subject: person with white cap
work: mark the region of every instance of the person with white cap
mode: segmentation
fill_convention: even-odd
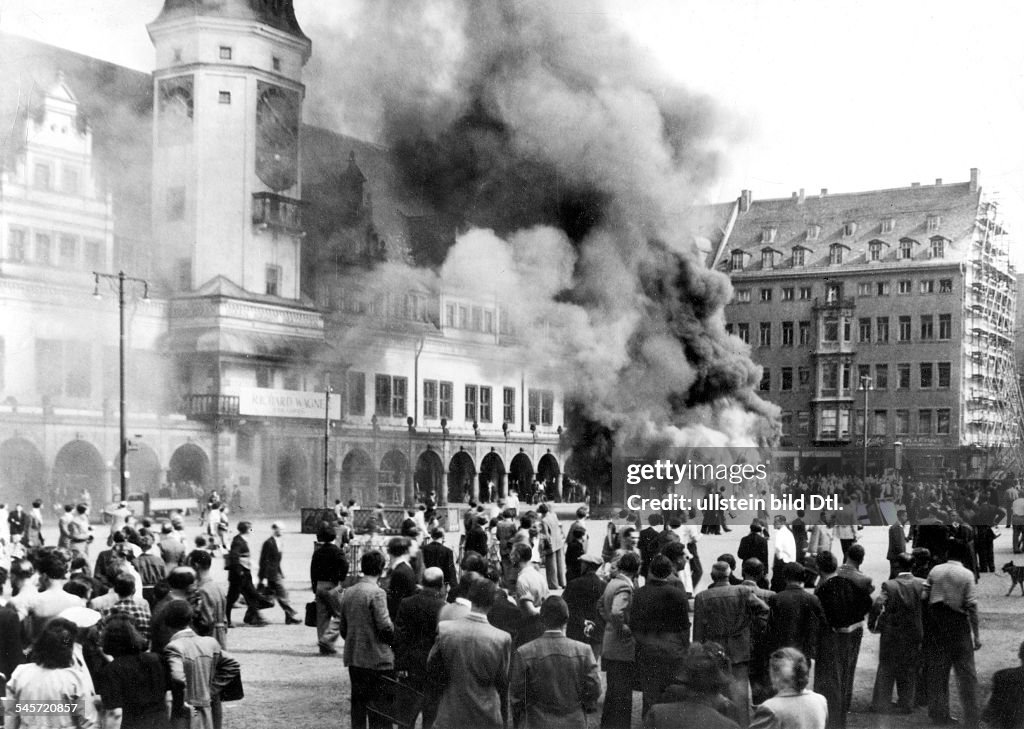
[[[121,531],[127,523],[128,518],[132,516],[132,512],[128,507],[127,501],[121,500],[116,507],[111,513],[111,519],[110,532],[106,545],[111,546],[113,542],[113,535],[117,532]]]
[[[284,585],[284,578],[281,568],[282,551],[281,546],[281,540],[283,533],[283,525],[279,522],[274,522],[271,526],[272,535],[263,542],[259,564],[258,578],[260,587],[266,586],[266,594],[273,594],[285,614],[285,624],[290,625],[296,625],[303,622],[297,617],[295,609],[291,606],[288,593]]]

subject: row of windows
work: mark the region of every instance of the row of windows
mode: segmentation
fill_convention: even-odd
[[[952,336],[952,314],[930,315],[919,316],[917,342],[949,341]],[[874,318],[864,317],[858,319],[858,343],[890,343],[890,316]],[[811,345],[811,321],[781,321],[781,347],[806,346]],[[852,341],[852,319],[827,318],[822,322],[822,342]],[[897,321],[897,342],[912,342],[914,330],[912,316],[898,316]],[[758,322],[758,346],[768,348],[773,346],[773,322]],[[727,332],[735,335],[745,343],[750,343],[750,323],[741,322],[726,325]]]
[[[765,225],[761,231],[761,243],[775,243],[778,232],[778,225]],[[806,239],[812,241],[819,239],[822,229],[820,224],[812,223],[807,226],[805,233]],[[880,220],[878,231],[882,234],[887,234],[893,232],[895,225],[895,218],[887,217]],[[859,225],[856,221],[848,221],[842,224],[841,232],[844,237],[853,237],[857,232]],[[927,232],[936,232],[941,224],[941,216],[936,214],[927,215]]]
[[[901,238],[893,256],[897,260],[912,260],[920,242],[910,238]],[[840,265],[849,260],[850,246],[844,243],[836,242],[829,246],[829,265]],[[930,239],[926,257],[932,259],[944,259],[950,241],[940,236],[935,236]],[[868,261],[883,261],[886,257],[891,244],[880,240],[869,241],[866,257]],[[761,250],[761,269],[773,269],[782,260],[783,252],[775,249],[768,248]],[[731,271],[743,271],[749,253],[740,249],[731,251],[729,267]],[[798,245],[792,248],[790,262],[793,268],[806,266],[808,248]],[[762,242],[774,242],[774,235],[770,241],[762,238]]]
[[[822,364],[821,394],[835,394],[841,390],[848,392],[852,389],[861,389],[866,379],[871,390],[890,390],[890,364],[857,365],[857,382],[851,382],[851,364]],[[949,389],[951,385],[951,362],[918,362],[918,388],[923,389]],[[811,366],[786,367],[779,368],[777,387],[779,391],[804,390],[809,388],[811,380]],[[912,363],[897,363],[893,369],[895,390],[907,390],[911,388]],[[764,368],[759,387],[760,391],[771,391],[773,387],[772,368]]]
[[[374,381],[374,414],[385,417],[405,417],[408,411],[407,404],[408,381],[406,377],[377,374]],[[441,419],[452,420],[454,411],[454,382],[429,379],[423,381],[423,418],[430,420]],[[490,386],[467,384],[464,388],[464,418],[467,423],[494,423],[493,400],[493,390]],[[528,419],[530,423],[545,426],[554,425],[554,391],[544,389],[529,389],[527,399]],[[365,373],[350,370],[348,374],[348,413],[352,415],[366,415],[365,393]],[[516,411],[516,388],[504,387],[502,391],[502,422],[513,424],[517,422]]]
[[[917,290],[919,294],[953,293],[953,279],[924,279],[918,280]],[[892,292],[892,281],[872,281],[857,283],[857,296],[888,296]],[[798,300],[805,301],[813,299],[813,287],[809,286],[781,287],[780,297],[783,302]],[[838,302],[842,297],[843,291],[842,284],[829,284],[826,288],[826,302]],[[896,282],[896,290],[899,295],[908,295],[914,292],[913,279],[901,279]],[[735,292],[735,303],[750,303],[752,299],[752,291],[746,288],[737,288]],[[774,295],[774,289],[770,287],[763,287],[758,289],[758,301],[763,302],[772,302]]]
[[[43,265],[66,267],[78,267],[82,265],[91,268],[105,268],[104,244],[101,240],[87,239],[83,244],[78,236],[67,234],[54,235],[48,232],[35,232],[31,237],[31,246],[29,232],[22,228],[10,227],[8,241],[7,260],[15,262],[31,261]]]
[[[35,161],[33,168],[33,175],[32,184],[36,189],[45,190],[56,190],[71,195],[80,194],[80,168],[63,163],[60,167],[60,184],[58,188],[55,184],[55,163],[44,161]]]
[[[470,306],[448,302],[445,306],[445,316],[444,323],[447,328],[463,329],[487,333],[494,333],[496,329],[496,319],[498,319],[497,326],[501,329],[500,333],[505,334],[509,333],[507,325],[507,316],[502,316],[503,312],[496,312],[495,310],[479,306]]]
[[[920,409],[916,411],[917,418],[916,431],[912,432],[912,418],[914,411],[907,409],[894,410],[893,431],[894,435],[949,435],[951,431],[951,410],[944,408],[940,409]],[[850,438],[849,410],[835,408],[824,408],[820,411],[817,435],[821,439]],[[811,415],[809,411],[783,411],[781,415],[782,436],[799,435],[805,436],[810,434]],[[889,435],[889,411],[884,409],[872,410],[870,435]],[[864,410],[856,410],[854,421],[854,434],[863,434]]]
[[[226,61],[233,60],[233,47],[224,45],[218,47],[218,59]],[[276,56],[272,56],[272,67],[274,71],[281,71],[281,59]],[[181,49],[174,49],[174,61],[180,63],[182,60],[182,53]]]

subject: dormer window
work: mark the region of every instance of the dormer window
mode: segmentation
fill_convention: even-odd
[[[835,243],[830,246],[829,253],[829,261],[830,265],[838,265],[843,263],[844,259],[844,252],[849,248],[843,244]]]
[[[761,257],[761,263],[762,269],[774,269],[776,257],[780,252],[770,248],[766,248],[762,250]]]
[[[941,216],[937,215],[929,215],[927,219],[927,232],[933,232],[937,231],[941,223]]]
[[[795,267],[801,267],[805,265],[807,247],[797,246],[792,249],[792,265]]]
[[[777,233],[777,226],[766,226],[762,228],[761,237],[761,243],[771,244],[775,242]]]
[[[818,240],[820,236],[821,226],[816,224],[812,224],[807,227],[806,236],[806,240],[811,241]]]
[[[895,225],[895,219],[891,217],[882,219],[880,229],[881,234],[887,234],[893,232]]]
[[[930,239],[931,248],[930,249],[930,257],[933,259],[939,259],[944,258],[946,244],[946,240],[940,236],[936,236]]]
[[[851,237],[855,235],[857,228],[857,224],[854,222],[846,222],[843,226],[843,237]]]
[[[741,250],[735,250],[731,252],[730,265],[730,271],[742,271],[744,268],[745,253]]]
[[[884,241],[874,240],[869,243],[867,261],[881,261],[884,254],[884,247],[888,247]]]
[[[913,256],[913,248],[917,242],[909,238],[902,238],[899,243],[899,253],[898,258],[901,260],[910,260]]]

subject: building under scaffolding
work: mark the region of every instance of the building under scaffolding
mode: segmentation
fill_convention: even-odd
[[[876,473],[895,466],[916,478],[980,478],[999,470],[1024,471],[1020,448],[1024,419],[1015,361],[1016,276],[1008,255],[1009,235],[996,215],[997,205],[983,195],[976,168],[968,181],[851,193],[806,195],[801,191],[785,199],[757,200],[746,190],[730,209],[719,206],[712,211],[720,220],[710,264],[731,276],[735,297],[727,308],[727,327],[750,346],[753,359],[763,366],[760,393],[781,408],[783,435],[779,455],[783,462],[805,472]]]

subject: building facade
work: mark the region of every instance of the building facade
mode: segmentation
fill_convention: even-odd
[[[124,462],[129,492],[239,491],[243,506],[267,510],[316,505],[335,498],[408,503],[432,490],[440,502],[499,497],[515,487],[524,496],[541,487],[560,495],[567,454],[560,448],[563,403],[550,372],[532,364],[497,300],[474,300],[441,281],[401,288],[375,283],[379,266],[412,267],[422,247],[450,245],[456,232],[396,184],[386,150],[302,123],[303,67],[313,51],[289,3],[168,1],[148,29],[155,47],[156,72],[145,75],[30,41],[4,38],[4,66],[12,70],[0,99],[0,113],[15,131],[4,153],[0,207],[0,461],[0,501],[112,501],[120,483],[119,382],[124,375],[127,428],[132,445]],[[125,369],[119,368],[118,297],[101,275],[120,271],[145,282],[129,286],[125,299]]]
[[[745,190],[737,202],[712,264],[729,273],[736,293],[726,312],[731,332],[749,344],[755,361],[763,366],[761,394],[781,408],[783,438],[779,456],[795,467],[810,471],[876,472],[899,464],[920,475],[972,475],[991,466],[990,453],[1017,446],[1021,408],[1014,365],[1015,275],[1008,256],[1008,236],[996,218],[995,204],[984,199],[975,169],[969,181],[857,193],[805,196],[802,190],[788,199],[756,200]]]

